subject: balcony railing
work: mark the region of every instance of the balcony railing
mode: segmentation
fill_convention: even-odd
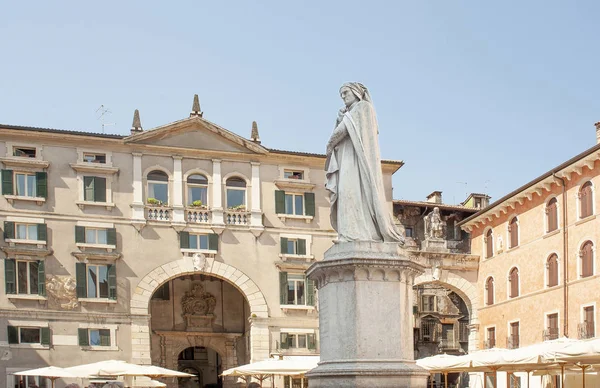
[[[495,338],[492,338],[485,341],[484,344],[485,349],[491,349],[495,347],[496,345],[496,343]]]
[[[466,322],[459,322],[459,341],[462,342],[468,342],[469,338],[469,331],[468,323]]]
[[[583,323],[579,323],[578,326],[578,338],[581,339],[587,339],[594,338],[595,336],[595,322],[585,322]]]
[[[557,328],[548,328],[545,330],[543,330],[543,340],[545,341],[550,340],[554,340],[559,338],[559,329]]]
[[[459,342],[454,338],[450,339],[440,339],[439,348],[443,350],[453,350],[460,349],[461,347]]]
[[[250,224],[250,212],[230,211],[226,211],[224,214],[224,220],[225,224],[229,225],[233,225],[246,226]]]
[[[421,321],[420,340],[423,342],[439,342],[441,331],[441,324],[436,322],[428,321]]]
[[[200,208],[190,207],[185,210],[186,221],[189,223],[211,223],[211,214],[210,210]]]
[[[168,207],[154,206],[146,206],[146,219],[153,221],[172,221],[172,208]]]
[[[507,348],[510,349],[514,349],[519,348],[519,336],[517,335],[512,335],[508,337],[507,338]]]

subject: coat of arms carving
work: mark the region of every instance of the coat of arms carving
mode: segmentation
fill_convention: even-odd
[[[202,284],[193,284],[191,291],[186,292],[181,301],[182,313],[186,326],[186,330],[195,331],[212,331],[212,325],[215,318],[214,311],[216,304],[216,299],[214,295],[205,291]]]

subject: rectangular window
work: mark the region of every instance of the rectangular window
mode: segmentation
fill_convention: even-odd
[[[87,163],[96,163],[105,164],[106,162],[106,154],[88,153],[83,153],[83,161]]]
[[[302,180],[304,179],[304,175],[303,171],[291,170],[284,170],[284,178],[287,179],[293,179]]]
[[[289,274],[287,284],[287,300],[285,304],[294,305],[305,305],[305,275],[299,275]]]
[[[153,294],[151,298],[153,300],[163,300],[167,301],[170,300],[170,288],[169,281],[158,288]]]
[[[23,344],[37,344],[41,343],[41,339],[40,328],[33,328],[19,327],[19,342]]]
[[[304,194],[289,194],[285,193],[285,214],[294,215],[304,215]]]
[[[241,189],[242,188],[235,188],[227,187],[227,208],[234,208],[238,207],[245,206],[245,195],[246,191],[245,188]]]
[[[44,377],[32,376],[10,376],[9,374],[8,379],[14,383],[9,383],[8,388],[48,388],[47,381],[48,379]]]
[[[314,333],[291,333],[281,332],[280,335],[280,344],[282,349],[316,349],[316,338]]]
[[[102,177],[83,176],[84,184],[84,200],[92,202],[106,202],[106,178]]]
[[[76,243],[80,244],[101,245],[116,246],[116,228],[102,228],[86,227],[77,225],[75,228],[75,239]]]
[[[27,240],[38,240],[38,224],[25,224],[15,223],[15,235],[16,239]]]
[[[521,382],[521,378],[512,373],[508,373],[509,381],[509,388],[520,388],[522,387]]]
[[[90,244],[100,244],[107,245],[107,229],[103,229],[89,228],[85,227],[85,243]]]
[[[405,230],[405,237],[412,238],[413,236],[413,228],[411,227],[406,227]]]
[[[47,327],[22,327],[12,326],[8,325],[7,330],[8,344],[33,344],[50,345],[50,329]]]
[[[487,348],[494,348],[496,345],[496,339],[495,332],[495,328],[488,328],[487,331]]]
[[[15,173],[16,189],[15,193],[17,196],[32,197],[37,197],[36,184],[36,174],[19,173]]]
[[[584,307],[584,322],[585,338],[594,338],[595,336],[595,311],[594,306],[586,306],[588,307]]]
[[[168,205],[168,183],[156,182],[148,182],[148,198],[153,198],[157,200],[162,204]]]
[[[299,255],[303,256],[307,254],[306,245],[306,239],[280,237],[281,250],[280,253],[287,255]]]
[[[429,312],[434,311],[435,311],[435,296],[433,295],[425,295],[423,296],[422,297],[422,301],[423,311]]]
[[[110,335],[110,329],[88,329],[89,337],[89,346],[111,346]]]
[[[207,234],[189,234],[189,249],[193,249],[208,250],[209,248],[209,239]]]
[[[547,317],[547,332],[545,336],[545,340],[552,340],[557,339],[559,335],[558,330],[558,313],[554,313],[552,314],[548,314]]]
[[[38,294],[39,266],[39,261],[25,261],[17,260],[16,263],[17,271],[16,275],[17,279],[17,294]]]
[[[36,148],[18,147],[13,147],[13,156],[22,157],[35,158],[36,156]]]
[[[508,346],[509,349],[514,349],[519,348],[519,322],[514,322],[510,323],[510,334]]]
[[[108,265],[95,265],[87,264],[87,298],[109,298],[108,270]]]

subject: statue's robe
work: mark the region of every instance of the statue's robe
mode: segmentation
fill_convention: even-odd
[[[331,212],[331,224],[338,233],[338,240],[343,241],[403,242],[403,237],[397,233],[392,219],[391,210],[387,204],[384,190],[378,141],[378,126],[374,109],[370,102],[362,100],[352,105],[336,128],[332,137],[338,136],[342,138],[327,156],[326,167],[326,189],[330,192]]]

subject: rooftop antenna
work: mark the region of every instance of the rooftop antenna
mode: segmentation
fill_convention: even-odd
[[[112,114],[112,111],[111,111],[102,104],[96,111],[97,116],[98,114],[97,120],[100,120],[102,129],[102,133],[105,133],[105,127],[108,126],[113,126],[117,124],[115,123],[105,123],[106,115],[111,114]]]

